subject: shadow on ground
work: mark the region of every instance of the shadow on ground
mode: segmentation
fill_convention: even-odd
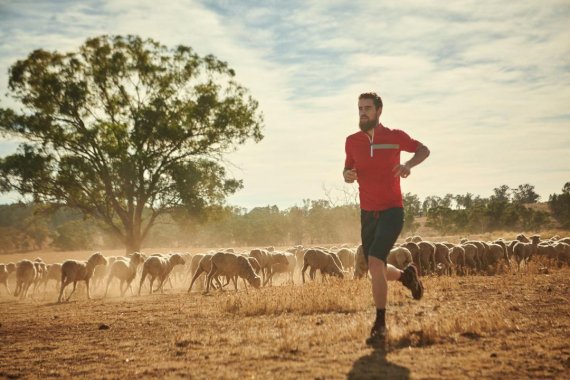
[[[348,379],[410,379],[410,371],[409,369],[390,362],[386,359],[387,351],[383,348],[377,348],[368,355],[366,355],[358,359],[353,365],[347,376]]]

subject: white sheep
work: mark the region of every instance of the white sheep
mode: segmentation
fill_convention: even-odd
[[[261,285],[261,278],[255,274],[254,270],[246,257],[230,253],[218,252],[212,256],[211,263],[211,269],[208,274],[207,281],[206,292],[208,292],[212,281],[215,277],[222,275],[231,278],[233,281],[236,292],[237,292],[237,277],[240,277],[246,280],[253,286],[258,289]]]
[[[435,272],[436,268],[435,254],[436,248],[434,244],[430,242],[424,241],[415,242],[417,243],[419,250],[419,259],[421,262],[421,268],[423,268],[426,274],[431,272]]]
[[[261,268],[261,274],[262,282],[264,285],[267,281],[267,278],[269,274],[271,264],[270,259],[270,254],[267,250],[263,249],[254,249],[250,251],[249,256],[255,258],[258,262]]]
[[[488,246],[488,250],[486,254],[485,262],[487,266],[494,266],[494,272],[497,273],[502,261],[504,261],[510,266],[507,253],[505,248],[500,244],[490,243]]]
[[[44,291],[46,290],[48,281],[51,280],[55,280],[56,282],[56,289],[59,289],[61,281],[61,275],[62,263],[52,263],[54,264],[49,264],[47,267],[47,272],[46,279],[44,285]]]
[[[456,269],[456,273],[463,275],[465,274],[465,267],[466,263],[465,258],[465,250],[463,247],[454,245],[454,246],[450,248],[450,258],[453,264]]]
[[[28,291],[30,287],[35,281],[37,275],[37,271],[35,266],[33,262],[28,260],[20,260],[16,265],[16,288],[14,292],[14,297],[19,295],[21,299],[27,297]]]
[[[538,244],[541,238],[537,235],[531,236],[531,243],[525,243],[520,241],[514,245],[513,250],[513,254],[517,263],[519,271],[522,263],[527,263],[532,257],[536,253]]]
[[[466,266],[468,266],[474,271],[478,269],[478,266],[476,258],[477,256],[478,248],[476,245],[469,243],[464,243],[460,246],[464,249],[465,258],[465,262]]]
[[[287,279],[294,285],[294,274],[297,264],[297,259],[293,253],[285,252],[287,253],[280,253],[278,257],[274,257],[272,265],[271,264],[270,278],[269,280],[272,286],[272,276],[277,273],[287,273],[289,278]],[[282,260],[282,256],[285,256],[286,264]],[[255,258],[250,258],[252,259],[257,261]]]
[[[341,248],[337,253],[337,255],[341,262],[343,267],[344,268],[348,271],[350,270],[354,270],[355,264],[355,253],[351,250],[347,248]]]
[[[190,285],[187,292],[190,293],[194,283],[197,279],[199,277],[204,273],[206,278],[208,274],[211,270],[212,265],[211,260],[214,254],[207,253],[209,254],[204,254],[196,255],[197,257],[198,263],[196,264],[196,268],[193,274]],[[222,285],[217,277],[215,279],[220,289]]]
[[[368,263],[364,254],[362,245],[359,245],[356,252],[355,257],[355,263],[354,278],[357,279],[365,277],[367,277],[368,273]]]
[[[450,258],[450,252],[449,248],[445,244],[439,243],[435,243],[436,250],[435,255],[436,266],[439,266],[444,274],[451,275],[453,266],[452,262]]]
[[[409,250],[412,256],[413,263],[414,263],[417,269],[419,274],[423,274],[424,273],[422,265],[422,261],[420,255],[420,249],[417,243],[415,243],[411,241],[410,241],[400,245],[403,247]]]
[[[4,284],[5,287],[9,295],[11,292],[8,286],[8,278],[10,274],[16,271],[16,264],[12,263],[7,263],[9,264],[0,264],[0,283]]]
[[[274,252],[268,252],[267,270],[267,275],[265,281],[262,283],[265,287],[268,283],[272,286],[272,278],[274,274],[274,270],[288,271],[289,262],[285,253],[273,251]],[[292,270],[294,271],[294,265]]]
[[[159,285],[155,291],[160,289],[163,294],[163,290],[162,286],[175,265],[184,265],[185,263],[182,257],[178,254],[174,254],[169,257],[158,255],[152,255],[145,260],[141,277],[138,294],[140,295],[142,286],[147,275],[149,276],[150,286],[150,294],[152,294],[153,290],[152,286],[155,279],[159,279]]]
[[[137,268],[144,260],[141,254],[136,252],[128,256],[127,260],[117,260],[112,264],[108,275],[104,298],[107,296],[108,289],[111,282],[114,277],[118,278],[120,281],[120,290],[121,298],[125,293],[128,288],[129,288],[137,273]],[[125,287],[123,291],[123,284],[125,284]]]
[[[332,255],[328,253],[321,250],[315,249],[308,249],[304,256],[304,263],[302,271],[302,279],[305,284],[305,272],[309,267],[311,268],[309,274],[310,278],[314,280],[316,270],[320,270],[323,277],[327,275],[332,275],[336,276],[340,278],[344,278],[343,272],[341,268],[337,265]]]
[[[332,256],[333,260],[334,260],[336,265],[340,268],[343,273],[345,271],[344,268],[344,267],[337,253],[331,250],[322,250]]]
[[[58,299],[58,303],[61,301],[65,287],[73,282],[73,289],[67,298],[67,302],[75,291],[78,280],[79,281],[86,281],[87,299],[90,299],[90,281],[96,266],[102,265],[106,265],[107,261],[103,255],[98,251],[89,257],[87,261],[67,260],[62,264],[61,273],[61,286]]]
[[[404,247],[396,247],[391,250],[388,255],[386,259],[387,264],[390,264],[402,270],[409,264],[413,262],[412,255],[408,249]]]

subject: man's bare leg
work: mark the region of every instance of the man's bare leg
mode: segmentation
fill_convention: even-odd
[[[369,269],[372,280],[372,289],[374,302],[376,306],[376,318],[370,336],[367,340],[367,344],[375,346],[382,342],[386,333],[386,329],[385,316],[387,303],[388,285],[388,281],[400,281],[407,287],[412,290],[412,294],[415,299],[420,299],[423,294],[423,286],[417,275],[417,271],[414,265],[410,265],[403,271],[389,264],[387,265],[381,260],[370,255],[368,259]]]
[[[387,265],[381,260],[370,255],[368,259],[370,273],[372,280],[372,286],[373,298],[377,309],[385,309],[387,302],[388,281],[396,281],[400,279],[402,271],[395,267],[389,264]]]

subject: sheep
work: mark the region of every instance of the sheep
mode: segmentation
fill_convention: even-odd
[[[277,273],[287,273],[292,284],[294,284],[294,272],[297,264],[297,260],[294,254],[288,252],[284,253],[272,254],[275,255],[280,255],[271,259],[274,261],[271,265],[269,280],[272,286],[272,276]],[[283,255],[285,258],[285,262],[283,262]],[[250,259],[256,260],[255,259],[250,257]]]
[[[465,250],[463,247],[459,246],[454,246],[450,248],[450,253],[449,255],[451,260],[455,267],[458,274],[464,275],[465,273]]]
[[[20,296],[20,299],[27,297],[28,290],[35,280],[37,275],[37,270],[33,262],[28,260],[20,260],[16,265],[16,282],[17,280],[16,288],[14,292],[14,296]]]
[[[34,280],[34,284],[33,293],[35,293],[41,284],[46,282],[47,280],[47,264],[42,261],[39,261],[42,259],[37,258],[33,263],[36,269],[36,275]]]
[[[284,253],[274,251],[268,253],[268,258],[267,275],[265,280],[262,285],[265,286],[269,283],[272,286],[272,278],[274,274],[273,270],[275,266],[283,268],[283,267],[287,268],[289,264],[287,257]]]
[[[507,242],[505,243],[507,247],[507,254],[509,258],[512,257],[513,257],[513,252],[514,244],[515,246],[518,242],[518,240],[513,240],[509,242]]]
[[[340,278],[344,278],[342,270],[336,263],[332,255],[320,250],[314,249],[309,249],[304,256],[304,263],[302,271],[302,279],[305,284],[305,272],[308,267],[311,267],[309,275],[311,279],[314,279],[316,269],[320,270],[323,276],[328,275],[332,275],[336,276]]]
[[[264,285],[267,280],[267,276],[270,269],[270,260],[269,255],[270,255],[268,251],[263,249],[254,249],[250,251],[249,257],[253,257],[257,260],[260,265],[261,269],[262,281]]]
[[[517,263],[519,271],[521,267],[521,263],[525,263],[529,261],[536,252],[537,248],[540,238],[537,234],[531,237],[531,243],[518,242],[513,248],[513,254]]]
[[[349,249],[347,248],[342,248],[337,252],[337,256],[338,256],[342,264],[343,268],[345,268],[347,271],[351,269],[354,270],[355,264],[355,253]]]
[[[8,263],[10,264],[0,264],[0,283],[4,284],[5,287],[9,295],[11,292],[8,286],[8,279],[9,275],[15,271],[16,271],[16,264],[12,263]]]
[[[492,243],[488,245],[489,249],[486,258],[486,266],[494,266],[494,272],[497,273],[502,259],[510,266],[510,265],[506,251],[506,247],[501,246],[503,245],[497,244]]]
[[[364,257],[363,249],[362,245],[358,245],[356,253],[355,256],[355,260],[354,279],[359,279],[365,277],[367,277],[368,273],[368,263],[365,256]]]
[[[186,262],[187,266],[189,264],[188,274],[190,275],[190,278],[192,278],[196,272],[198,268],[199,264],[201,260],[206,254],[196,254],[190,259],[190,263]]]
[[[570,245],[570,237],[565,237],[567,238],[559,239],[558,241],[559,243],[563,243],[568,244]]]
[[[531,243],[531,242],[528,237],[527,237],[522,233],[518,235],[517,235],[515,239],[520,242],[527,243]]]
[[[388,265],[390,264],[402,270],[409,264],[413,262],[412,255],[408,249],[404,247],[396,247],[391,250],[388,255],[386,260]]]
[[[97,289],[104,280],[108,275],[110,268],[115,261],[121,258],[116,256],[110,256],[105,258],[108,260],[106,265],[97,266],[95,269],[90,281],[94,289]]]
[[[171,278],[178,282],[183,282],[186,277],[187,273],[187,266],[191,261],[192,257],[190,254],[186,253],[179,253],[179,254],[185,262],[186,264],[183,266],[175,266],[172,270],[169,276],[169,278]]]
[[[342,271],[344,272],[344,268],[341,261],[339,257],[335,252],[327,250],[322,250],[332,256],[335,263],[341,270]]]
[[[465,244],[471,244],[476,246],[477,247],[477,251],[473,261],[475,261],[477,270],[483,270],[485,266],[485,254],[486,248],[484,244],[482,242],[474,240],[468,240],[466,241],[461,241]]]
[[[558,259],[559,265],[560,265],[565,262],[565,263],[570,264],[570,244],[568,244],[563,242],[561,243],[557,243],[555,246],[558,252]]]
[[[199,261],[196,265],[196,269],[192,277],[190,285],[188,289],[187,293],[190,293],[194,283],[199,276],[203,273],[206,273],[206,278],[211,269],[212,265],[211,260],[214,254],[206,254],[202,255],[195,255],[199,257]],[[223,287],[222,286],[217,277],[215,279],[217,282],[219,288]]]
[[[417,268],[419,274],[421,275],[423,274],[422,265],[420,258],[420,249],[417,243],[415,243],[410,241],[405,243],[400,246],[409,250],[412,256],[412,260],[415,265]]]
[[[464,243],[460,246],[464,249],[465,255],[465,264],[474,270],[478,270],[477,260],[476,260],[478,249],[476,245],[469,243]]]
[[[184,265],[185,263],[182,257],[178,254],[173,254],[168,257],[160,255],[152,255],[145,260],[143,265],[143,269],[139,286],[138,294],[140,295],[142,286],[147,275],[149,276],[150,288],[150,294],[152,294],[153,290],[152,286],[155,279],[158,279],[159,284],[155,291],[161,290],[163,294],[163,285],[175,265]]]
[[[136,275],[138,266],[144,261],[142,255],[136,252],[128,257],[128,262],[121,260],[117,260],[112,264],[108,274],[104,298],[107,296],[108,289],[113,277],[117,277],[120,281],[120,289],[121,297],[123,297],[126,291],[130,286]],[[125,287],[123,291],[123,283],[125,283]]]
[[[254,269],[255,273],[259,275],[260,271],[261,271],[261,267],[259,263],[255,258],[247,256],[245,256],[248,260],[253,269]],[[295,261],[296,263],[296,259],[295,257]]]
[[[217,275],[223,275],[232,278],[236,292],[238,291],[237,284],[237,278],[238,276],[248,281],[253,286],[258,289],[261,285],[261,278],[257,275],[255,273],[247,258],[243,256],[232,254],[233,253],[218,252],[212,256],[211,263],[211,268],[207,278],[206,292],[208,292],[212,281]]]
[[[52,264],[47,265],[47,272],[46,279],[44,285],[44,291],[46,290],[48,281],[51,280],[55,280],[56,282],[56,288],[57,290],[60,286],[61,278],[61,273],[62,263],[56,263]],[[97,266],[98,269],[101,266]]]
[[[451,275],[453,266],[452,262],[450,258],[450,251],[448,247],[444,244],[440,243],[435,243],[435,261],[437,265],[441,267],[444,274]]]
[[[419,241],[417,244],[419,248],[419,256],[421,263],[421,267],[424,268],[426,273],[432,272],[436,270],[435,254],[436,248],[434,244],[426,241]]]
[[[87,261],[66,260],[62,265],[61,272],[61,285],[58,300],[57,302],[60,303],[63,295],[63,292],[66,286],[73,282],[73,289],[67,298],[68,302],[75,290],[78,281],[85,281],[87,292],[87,299],[90,299],[90,280],[94,272],[95,267],[101,265],[107,265],[107,260],[99,251],[89,257]]]

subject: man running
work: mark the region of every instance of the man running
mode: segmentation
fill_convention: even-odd
[[[347,137],[345,146],[346,156],[343,174],[345,182],[352,183],[356,180],[359,185],[361,216],[361,235],[363,252],[367,260],[372,280],[373,297],[376,307],[376,319],[371,330],[370,337],[365,341],[369,345],[376,345],[383,342],[386,335],[385,313],[387,301],[388,281],[399,281],[410,290],[414,299],[419,300],[423,295],[423,287],[416,268],[413,264],[408,265],[403,271],[386,263],[386,259],[400,233],[404,223],[403,202],[400,186],[400,177],[407,178],[411,172],[411,168],[423,162],[430,154],[429,149],[421,143],[413,139],[403,131],[384,127],[379,121],[383,106],[381,98],[375,93],[364,93],[359,96],[358,103],[360,131]],[[405,164],[400,164],[400,151],[415,153]]]

